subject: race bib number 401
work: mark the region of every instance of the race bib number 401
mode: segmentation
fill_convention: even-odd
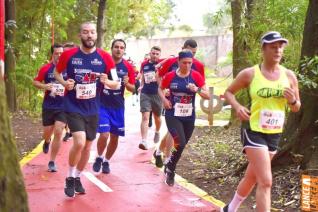
[[[279,130],[283,128],[285,118],[285,114],[284,111],[276,111],[266,110],[262,110],[260,113],[260,127],[263,129],[267,130],[271,130],[276,129],[274,130]]]
[[[176,103],[174,108],[175,110],[174,115],[178,117],[187,117],[192,115],[192,111],[193,109],[192,104],[186,104],[180,103]]]
[[[52,87],[51,93],[53,93],[55,95],[60,96],[64,96],[65,90],[64,86],[62,84],[54,83],[53,82]]]
[[[148,84],[152,82],[155,82],[156,80],[155,76],[155,72],[145,72],[144,75],[145,83]]]
[[[76,98],[79,99],[88,99],[95,98],[96,96],[96,83],[92,83],[90,84],[77,84],[76,87]]]

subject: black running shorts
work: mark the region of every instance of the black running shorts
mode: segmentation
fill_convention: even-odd
[[[71,133],[80,131],[84,131],[86,134],[86,139],[89,141],[93,141],[96,137],[97,128],[98,122],[98,115],[96,114],[97,115],[84,116],[78,113],[71,113],[67,112],[66,114],[68,126],[71,132]]]
[[[65,123],[67,122],[66,117],[66,116],[63,110],[57,109],[42,109],[42,122],[43,126],[50,126],[54,125],[55,121],[59,121]]]
[[[281,133],[271,134],[267,134],[259,132],[253,131],[250,129],[242,128],[241,131],[241,138],[243,142],[243,151],[245,154],[245,149],[248,148],[262,148],[267,149],[270,153],[275,154],[277,150],[278,146],[278,143],[281,137]]]

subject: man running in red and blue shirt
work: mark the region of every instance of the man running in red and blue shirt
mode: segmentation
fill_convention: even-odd
[[[109,161],[117,149],[119,136],[125,136],[125,119],[124,115],[125,111],[125,103],[124,94],[125,88],[132,93],[135,89],[135,71],[132,65],[127,61],[123,59],[126,47],[125,41],[121,39],[117,39],[112,42],[111,49],[112,53],[112,57],[116,65],[116,69],[112,69],[110,74],[110,78],[120,82],[120,86],[115,89],[104,88],[101,94],[100,102],[101,102],[100,108],[98,133],[100,133],[97,143],[97,150],[98,156],[97,156],[93,165],[93,170],[98,173],[102,167],[102,173],[106,174],[110,173]],[[106,147],[106,152],[105,157],[102,155]],[[108,137],[110,137],[109,143],[107,144]]]
[[[167,59],[160,64],[159,65],[157,74],[158,84],[162,83],[161,82],[161,78],[166,74],[172,71],[175,71],[178,67],[178,57],[173,57]],[[173,140],[169,133],[169,131],[162,139],[160,143],[160,145],[158,150],[159,151],[154,153],[156,162],[156,164],[161,162],[161,155],[158,154],[158,152],[162,151],[165,153],[166,159],[168,159],[171,153],[171,152],[173,145]],[[189,40],[186,40],[182,48],[184,50],[188,50],[192,52],[192,53],[194,57],[197,51],[197,46],[198,46],[196,41],[192,39],[187,39]],[[200,73],[203,78],[204,80],[205,78],[204,64],[198,60],[194,58],[193,59],[191,69],[196,71]],[[159,92],[163,92],[160,90],[159,88]]]
[[[55,67],[63,50],[63,46],[59,44],[55,44],[51,46],[52,60],[51,62],[41,67],[37,75],[34,79],[33,84],[37,88],[45,90],[45,95],[43,100],[42,109],[42,123],[44,127],[43,136],[44,141],[42,149],[45,154],[48,153],[52,134],[55,134],[52,142],[51,149],[50,160],[48,164],[48,170],[51,172],[56,172],[57,168],[55,163],[55,159],[59,149],[61,142],[63,134],[63,128],[65,127],[66,119],[63,109],[64,87],[59,83],[55,80],[53,72]],[[63,76],[66,80],[66,74],[64,71]]]
[[[161,78],[167,73],[173,71],[175,71],[178,67],[178,57],[173,57],[168,59],[161,65],[161,66],[159,69],[158,74]],[[195,56],[197,49],[197,43],[195,40],[191,39],[187,40],[186,40],[182,48],[183,49],[190,50],[194,56]],[[205,77],[204,64],[195,58],[193,58],[192,69],[200,73],[203,78],[205,79]]]
[[[91,145],[96,136],[99,110],[99,95],[104,86],[108,86],[114,88],[118,86],[118,82],[108,80],[107,75],[114,66],[114,62],[108,53],[100,49],[96,48],[97,33],[96,32],[96,25],[90,22],[86,22],[81,25],[80,30],[81,46],[78,48],[74,48],[64,52],[61,56],[54,73],[56,78],[67,90],[64,102],[64,107],[67,117],[67,122],[73,137],[73,145],[69,154],[69,167],[68,174],[66,179],[64,191],[67,196],[72,197],[77,193],[84,194],[85,190],[82,185],[80,179],[80,175],[87,163],[89,158]],[[66,70],[68,79],[65,81],[60,74],[64,70]],[[97,79],[99,75],[100,79]]]

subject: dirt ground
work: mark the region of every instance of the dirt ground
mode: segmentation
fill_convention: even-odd
[[[241,151],[240,135],[239,128],[234,128],[226,129],[222,127],[216,127],[212,128],[206,127],[197,127],[178,164],[177,173],[192,183],[193,183],[214,197],[226,203],[230,201],[244,172],[236,175],[230,172],[237,169],[247,162]],[[274,180],[273,179],[272,201],[273,211],[298,211],[300,195],[299,176],[299,170],[295,167],[289,167],[273,172]],[[11,115],[12,125],[19,153],[20,159],[38,145],[41,140],[41,136],[42,128],[41,119],[28,116],[25,112],[19,111]],[[253,191],[249,198],[246,199],[239,211],[255,211],[255,191]]]
[[[19,111],[11,115],[11,122],[14,135],[19,153],[19,155],[20,159],[31,151],[40,143],[42,134],[42,128],[41,119],[35,117],[31,118],[27,113],[22,111]]]

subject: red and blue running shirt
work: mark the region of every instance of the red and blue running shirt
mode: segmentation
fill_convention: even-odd
[[[141,91],[141,93],[149,94],[154,95],[154,94],[158,94],[158,85],[156,79],[156,72],[155,65],[156,65],[163,60],[158,60],[160,61],[154,63],[149,60],[145,60],[141,65],[141,66],[140,70],[143,75],[143,87]]]
[[[163,66],[159,69],[158,73],[160,77],[162,77],[169,72],[174,71],[178,68],[178,57],[173,57],[175,58],[170,58],[161,65]],[[198,60],[194,58],[193,57],[192,69],[200,73],[203,78],[204,80],[205,78],[204,65]]]
[[[196,93],[189,90],[188,85],[190,83],[192,83],[201,88],[201,87],[205,85],[205,81],[198,71],[194,71],[196,70],[191,70],[190,74],[184,78],[178,76],[175,71],[170,72],[165,75],[164,76],[161,83],[161,89],[170,89],[170,96],[166,98],[172,103],[172,109],[166,109],[165,116],[173,116],[181,120],[191,120],[195,119],[195,95]]]
[[[99,112],[99,97],[103,86],[100,82],[95,73],[104,73],[109,74],[111,69],[115,67],[114,61],[110,55],[106,52],[102,50],[97,48],[93,53],[87,54],[83,53],[79,48],[73,48],[64,52],[63,52],[56,67],[57,71],[60,73],[65,69],[67,74],[68,79],[72,79],[75,80],[75,86],[73,90],[66,92],[64,103],[64,108],[66,112],[78,113],[85,116],[93,115],[97,115]]]
[[[125,86],[123,80],[124,76],[128,76],[129,79],[128,82],[133,85],[135,84],[135,71],[132,65],[127,61],[123,59],[120,63],[116,64],[116,73],[118,78],[121,83],[119,88],[115,90],[114,89],[110,89],[104,88],[101,94],[100,98],[101,106],[103,106],[107,108],[124,108],[125,104],[124,97]],[[112,73],[108,75],[110,79],[114,79]]]
[[[42,105],[43,110],[44,109],[52,109],[63,110],[63,106],[64,93],[65,89],[64,88],[54,77],[54,73],[53,73],[55,66],[53,63],[44,64],[40,69],[37,76],[33,79],[36,81],[43,82],[43,80],[45,84],[52,83],[53,87],[51,91],[46,90]],[[62,73],[64,79],[66,79],[66,72]]]

